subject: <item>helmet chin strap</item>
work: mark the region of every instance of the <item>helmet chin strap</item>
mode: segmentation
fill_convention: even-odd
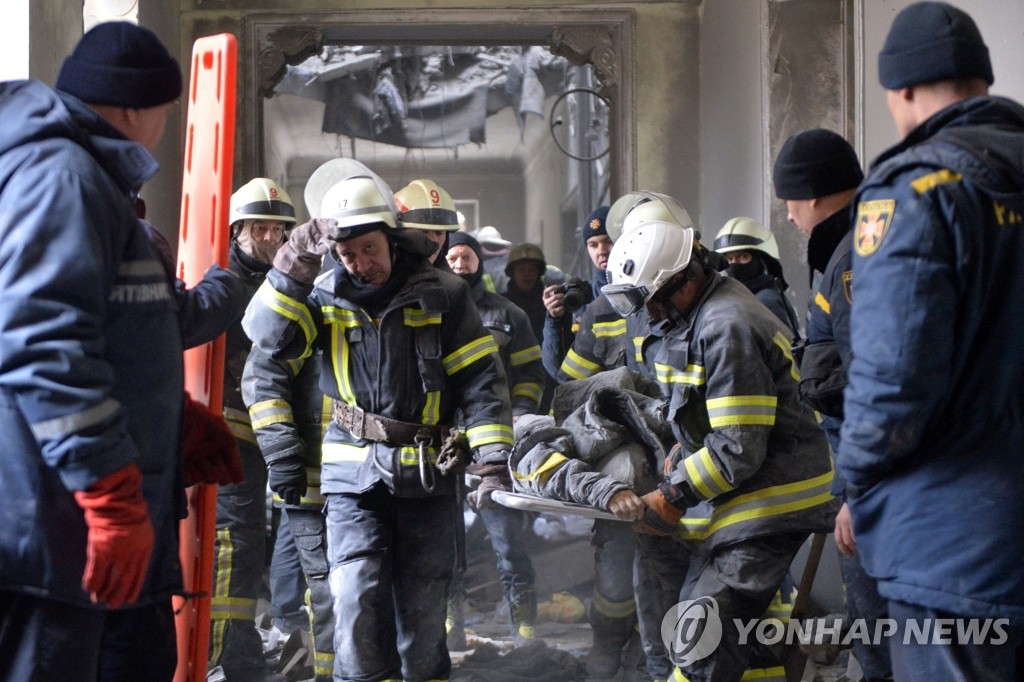
[[[677,310],[670,300],[674,294],[684,287],[693,277],[689,264],[669,283],[657,291],[652,299],[659,303],[665,311],[666,317],[658,322],[651,326],[651,331],[659,335],[663,335],[679,324],[684,321],[685,315]]]

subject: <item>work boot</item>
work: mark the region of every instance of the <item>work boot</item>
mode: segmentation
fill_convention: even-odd
[[[622,663],[623,651],[632,636],[636,619],[635,613],[624,617],[609,617],[591,607],[590,621],[593,632],[593,644],[585,660],[588,678],[607,679],[616,676]]]
[[[536,595],[532,587],[518,592],[518,594],[509,597],[509,609],[514,641],[517,647],[522,646],[527,642],[536,638],[535,629],[535,624],[537,616],[537,604]]]
[[[463,604],[463,600],[461,595],[450,595],[447,601],[446,629],[447,635],[447,647],[449,651],[465,651],[469,648],[466,638],[464,623]]]

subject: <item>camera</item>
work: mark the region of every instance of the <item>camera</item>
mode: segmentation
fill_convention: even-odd
[[[593,291],[589,282],[574,277],[559,285],[555,290],[556,293],[560,293],[564,295],[563,305],[567,312],[573,312],[588,304],[594,300]]]

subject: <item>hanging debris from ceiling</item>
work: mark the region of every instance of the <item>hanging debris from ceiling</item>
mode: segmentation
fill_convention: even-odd
[[[292,94],[324,101],[323,132],[411,148],[449,148],[468,143],[486,143],[486,118],[509,106],[514,108],[522,137],[528,114],[544,116],[544,99],[563,90],[570,67],[566,60],[539,46],[482,47],[478,46],[431,47],[427,46],[326,46],[321,53],[289,69],[273,92]]]

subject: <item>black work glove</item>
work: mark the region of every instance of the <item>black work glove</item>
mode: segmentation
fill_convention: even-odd
[[[300,505],[302,497],[306,492],[308,486],[306,469],[303,460],[292,457],[286,457],[273,462],[268,465],[268,483],[271,490],[287,504],[292,505]]]
[[[322,268],[323,257],[334,243],[332,239],[337,230],[337,223],[332,219],[313,219],[292,229],[287,242],[279,249],[274,259],[273,266],[301,283],[312,284]]]
[[[475,509],[491,509],[502,507],[490,497],[494,491],[511,491],[511,478],[507,462],[479,463],[473,464],[466,468],[467,473],[480,476],[480,484],[476,489],[467,494],[466,498],[471,507]]]

